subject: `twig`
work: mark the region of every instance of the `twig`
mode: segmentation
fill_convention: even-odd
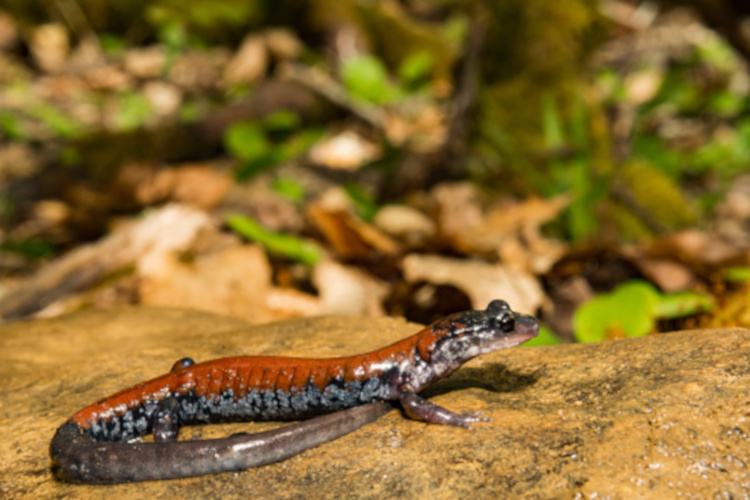
[[[76,0],[56,0],[55,5],[67,22],[70,28],[78,37],[81,40],[88,38],[99,41],[96,33],[92,28],[79,4]]]
[[[365,102],[357,102],[352,99],[343,87],[323,72],[300,64],[292,63],[284,67],[281,75],[301,84],[338,106],[347,110],[382,133],[384,129],[384,113],[380,108]]]
[[[476,104],[479,86],[480,58],[488,27],[488,21],[490,17],[484,8],[479,4],[473,17],[464,51],[465,55],[460,64],[458,78],[451,111],[448,122],[448,131],[442,149],[445,159],[445,165],[449,173],[454,176],[462,176],[464,169],[463,159],[467,150],[471,129],[471,119]]]

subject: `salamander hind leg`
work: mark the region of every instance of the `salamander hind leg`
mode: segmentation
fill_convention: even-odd
[[[171,396],[161,401],[157,410],[153,415],[152,422],[154,441],[159,443],[176,441],[179,429],[179,414],[180,404],[177,398]]]
[[[430,402],[422,398],[415,393],[410,391],[404,391],[400,398],[400,402],[407,415],[411,418],[435,424],[448,425],[463,427],[468,429],[472,429],[470,423],[489,421],[492,419],[483,416],[480,412],[473,412],[461,414],[457,414]]]

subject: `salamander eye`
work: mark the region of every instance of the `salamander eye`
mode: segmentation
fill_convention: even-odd
[[[505,333],[512,332],[516,327],[516,321],[514,315],[506,312],[503,312],[496,317],[495,320],[500,329]]]
[[[494,300],[487,306],[486,312],[494,316],[498,316],[504,311],[509,311],[510,309],[508,303],[502,300]]]

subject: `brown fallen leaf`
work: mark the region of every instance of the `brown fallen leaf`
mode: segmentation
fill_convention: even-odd
[[[333,136],[325,138],[315,144],[309,151],[309,160],[315,164],[337,170],[355,170],[363,165],[380,157],[381,153],[379,146],[351,130],[347,130]]]
[[[373,220],[374,225],[388,234],[398,239],[402,242],[411,247],[415,247],[423,245],[434,237],[437,231],[435,223],[428,217],[418,210],[406,205],[387,205],[379,209]]]
[[[156,45],[139,48],[133,48],[126,51],[124,55],[123,62],[124,69],[133,76],[140,79],[147,79],[158,78],[164,70],[167,60],[167,56],[166,49],[162,46]]]
[[[184,164],[165,168],[157,168],[143,163],[130,163],[121,168],[113,184],[118,193],[127,199],[132,199],[138,206],[145,206],[172,201],[180,202],[207,210],[215,207],[223,201],[233,184],[229,170],[224,162]]]
[[[264,36],[266,45],[269,52],[276,60],[284,60],[297,59],[302,53],[304,49],[304,45],[294,32],[286,28],[272,28],[264,31]]]
[[[400,245],[386,234],[374,226],[360,219],[352,213],[345,196],[340,189],[333,189],[322,196],[320,200],[307,205],[306,214],[310,220],[324,236],[336,254],[343,258],[366,258],[374,252],[389,255],[394,255],[400,252]]]
[[[745,174],[739,176],[732,181],[730,188],[722,201],[717,207],[714,222],[717,233],[721,235],[723,239],[738,245],[750,245],[750,175]]]
[[[532,197],[520,202],[501,203],[490,208],[480,223],[468,229],[464,236],[466,245],[471,246],[477,251],[495,250],[500,247],[504,239],[510,235],[521,233],[527,242],[542,239],[539,230],[542,225],[558,217],[571,201],[570,195],[561,195],[550,199],[544,199]]]
[[[437,186],[431,194],[438,207],[438,227],[441,233],[455,249],[463,253],[499,256],[503,262],[520,270],[541,274],[546,273],[564,253],[567,247],[565,243],[544,237],[541,233],[541,226],[557,217],[570,201],[570,196],[563,195],[550,199],[530,198],[521,202],[510,200],[499,200],[485,212],[480,192],[475,185],[467,183],[445,183]]]
[[[304,228],[305,222],[300,210],[295,203],[284,197],[272,189],[269,179],[261,175],[258,178],[246,183],[232,183],[221,205],[221,210],[228,213],[240,213],[249,215],[264,227],[272,231],[298,233]]]
[[[186,252],[216,232],[215,226],[204,212],[183,205],[171,204],[147,214],[143,218],[120,226],[110,235],[98,242],[81,246],[42,268],[37,273],[0,300],[0,318],[5,319],[17,319],[33,313],[72,294],[88,290],[105,276],[127,267],[135,265],[145,275],[157,273],[166,256]]]
[[[36,64],[44,71],[48,73],[53,73],[61,71],[65,68],[66,63],[70,49],[70,44],[68,32],[64,25],[60,23],[52,23],[39,26],[34,29],[31,34],[29,46],[32,55]]]
[[[696,281],[696,277],[687,266],[675,261],[664,259],[635,258],[633,261],[643,274],[647,278],[664,292],[673,292],[689,290]]]
[[[382,305],[384,299],[390,289],[385,283],[354,267],[343,265],[331,260],[323,260],[317,264],[313,272],[312,281],[319,292],[320,300],[320,314],[331,314],[381,316],[385,314]]]
[[[222,73],[231,56],[228,50],[221,48],[214,48],[206,50],[187,50],[179,53],[169,71],[168,78],[170,82],[190,92],[200,92],[216,88],[220,82]]]
[[[483,309],[494,299],[505,299],[514,310],[526,313],[534,313],[544,302],[544,293],[538,281],[533,275],[519,271],[507,266],[477,261],[455,259],[432,255],[411,254],[405,257],[403,263],[404,278],[409,282],[425,281],[437,285],[451,285],[461,289],[470,299],[474,309]]]
[[[19,32],[16,20],[12,17],[4,12],[0,12],[0,50],[5,51],[13,47],[19,41]]]
[[[643,246],[646,256],[657,258],[664,258],[685,263],[693,269],[697,269],[718,266],[728,262],[745,262],[747,258],[747,252],[743,246],[736,245],[713,233],[704,232],[699,230],[687,230],[656,240]]]
[[[246,36],[239,48],[227,65],[223,75],[222,84],[227,87],[243,83],[251,83],[261,78],[267,70],[268,64],[268,51],[262,35],[254,34]]]
[[[285,318],[309,316],[316,316],[321,314],[321,308],[320,299],[313,295],[293,288],[279,287],[272,287],[268,292],[266,299],[266,305],[276,318]]]
[[[484,218],[480,192],[475,184],[467,182],[460,183],[445,183],[437,185],[430,194],[437,206],[437,224],[438,230],[442,237],[458,251],[467,253],[471,251],[472,246],[466,247],[465,234],[469,229],[479,225]]]
[[[179,109],[183,101],[183,94],[181,90],[175,86],[166,82],[156,81],[152,81],[144,84],[141,91],[151,106],[153,113],[161,117],[172,117]]]
[[[267,322],[277,318],[267,306],[266,297],[271,286],[271,268],[265,253],[259,245],[243,245],[228,248],[213,254],[198,256],[192,263],[181,262],[174,253],[160,255],[160,262],[153,261],[139,268],[141,278],[140,291],[141,303],[147,305],[189,308],[234,316],[254,324]]]

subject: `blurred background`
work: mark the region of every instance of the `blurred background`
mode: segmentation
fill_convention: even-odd
[[[750,246],[750,4],[741,0],[546,0],[446,1],[284,0],[0,0],[0,317],[5,321],[51,316],[87,308],[134,304],[194,308],[238,317],[253,323],[320,314],[394,315],[425,324],[455,311],[484,308],[494,298],[506,299],[515,310],[538,315],[545,327],[536,344],[598,341],[703,326],[750,325],[748,250]]]

